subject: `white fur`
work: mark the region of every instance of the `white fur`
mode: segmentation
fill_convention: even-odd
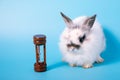
[[[82,30],[78,28],[79,29],[75,29],[71,30],[70,28],[66,27],[65,28],[60,37],[59,47],[60,47],[61,52],[63,56],[63,59],[64,61],[70,63],[68,64],[73,64],[79,66],[89,65],[93,66],[92,65],[96,60],[96,62],[100,60],[98,59],[103,59],[100,56],[100,55],[105,48],[105,38],[103,32],[103,31],[100,24],[96,21],[95,22],[89,33],[87,35],[87,39],[82,43],[84,44],[80,44],[80,43],[78,40],[78,36],[83,35],[83,31]],[[80,49],[78,50],[71,51],[66,45],[69,43],[70,43],[71,39],[75,44],[79,44],[81,45]],[[79,17],[73,20],[73,22],[75,25],[82,26],[83,22],[89,17],[85,16],[81,16],[83,17]]]

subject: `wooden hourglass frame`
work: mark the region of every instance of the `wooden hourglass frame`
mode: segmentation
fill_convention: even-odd
[[[46,71],[46,65],[47,67],[46,60],[46,36],[44,35],[38,34],[40,35],[36,35],[33,37],[35,46],[36,54],[36,63],[34,65],[34,70],[37,72],[41,72]],[[43,57],[44,55],[44,60],[42,63],[40,60],[40,46],[43,46],[43,52],[44,50]]]

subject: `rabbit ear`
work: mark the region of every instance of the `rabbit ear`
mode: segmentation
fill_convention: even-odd
[[[82,29],[85,30],[90,30],[92,27],[94,23],[96,18],[96,14],[94,15],[91,17],[90,17],[84,21],[86,22],[83,23],[83,25]]]
[[[61,12],[62,13],[60,13],[64,20],[68,28],[69,26],[71,28],[73,24],[72,20]]]

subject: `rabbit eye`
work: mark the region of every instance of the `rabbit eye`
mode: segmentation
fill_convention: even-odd
[[[85,41],[86,35],[85,34],[81,37],[79,37],[79,42],[82,43],[83,43],[84,39]]]

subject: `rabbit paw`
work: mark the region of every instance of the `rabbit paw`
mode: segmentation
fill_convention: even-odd
[[[103,58],[99,57],[98,58],[96,62],[99,63],[103,62],[105,60]]]
[[[82,67],[86,69],[89,68],[93,67],[92,64],[84,64]]]
[[[68,64],[72,67],[76,67],[76,64]]]

